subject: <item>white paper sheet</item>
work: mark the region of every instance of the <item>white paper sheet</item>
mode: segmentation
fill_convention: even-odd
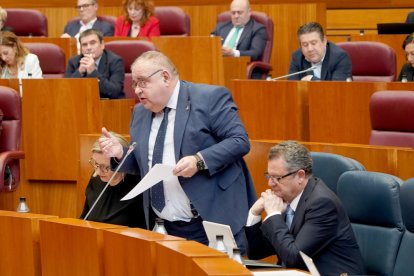
[[[139,183],[126,195],[120,200],[122,201],[131,199],[142,193],[153,186],[159,182],[164,180],[172,176],[173,176],[173,166],[166,165],[162,164],[155,164],[151,169]]]
[[[253,275],[256,276],[310,276],[310,274],[303,272],[295,270],[280,270],[278,271],[261,271],[253,272]]]

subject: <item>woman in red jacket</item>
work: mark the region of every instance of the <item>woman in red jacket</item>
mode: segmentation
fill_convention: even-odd
[[[115,36],[126,37],[145,37],[149,38],[156,36],[160,36],[159,21],[154,15],[154,7],[152,1],[144,0],[123,0],[122,4],[124,12],[124,15],[117,18],[115,29]]]

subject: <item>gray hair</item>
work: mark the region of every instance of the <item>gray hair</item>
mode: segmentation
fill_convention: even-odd
[[[145,64],[149,63],[154,65],[154,67],[158,67],[167,69],[173,76],[177,76],[178,75],[178,71],[175,66],[172,62],[167,56],[160,52],[156,51],[147,51],[142,54],[135,60],[131,66],[131,70],[132,72],[133,68],[137,66],[140,67]]]
[[[286,165],[286,169],[291,172],[296,171],[302,169],[305,171],[306,175],[311,175],[313,170],[313,162],[309,150],[304,146],[295,141],[283,141],[270,149],[268,156],[268,160],[270,161],[274,159],[281,158],[285,159]]]

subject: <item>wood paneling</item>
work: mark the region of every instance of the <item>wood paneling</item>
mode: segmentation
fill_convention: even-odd
[[[23,83],[23,147],[26,154],[26,167],[26,178],[30,180],[57,180],[76,181],[78,167],[76,161],[79,155],[79,149],[78,138],[80,133],[95,133],[100,131],[101,123],[101,113],[99,101],[98,84],[97,79],[50,79],[46,80],[26,79]]]
[[[56,218],[55,216],[26,213],[19,213],[0,210],[0,227],[1,231],[0,240],[0,275],[14,275],[37,276],[41,276],[39,238],[39,220],[42,219]]]
[[[164,241],[185,240],[176,236],[165,235],[137,228],[128,228],[126,229],[107,229],[103,231],[103,246],[104,264],[105,276],[134,275],[144,275],[149,276],[154,275],[158,275],[156,269],[156,259],[157,257],[155,247],[157,241]]]
[[[123,226],[66,218],[56,219],[45,220],[40,222],[40,237],[41,267],[43,276],[53,276],[57,275],[64,276],[82,275],[95,276],[100,276],[104,275],[103,266],[103,246],[102,229],[127,228]]]
[[[352,82],[348,83],[344,82],[308,82],[307,87],[309,98],[309,121],[310,137],[309,141],[317,142],[338,143],[345,143],[368,144],[371,128],[369,110],[369,103],[371,95],[375,92],[381,90],[409,90],[414,91],[414,83],[401,83],[395,82],[391,83],[373,82]]]
[[[271,81],[235,80],[231,83],[233,98],[239,109],[240,116],[247,130],[250,139],[292,139],[305,141],[309,139],[308,116],[308,99],[307,90],[300,88],[306,84],[304,82],[286,81]]]

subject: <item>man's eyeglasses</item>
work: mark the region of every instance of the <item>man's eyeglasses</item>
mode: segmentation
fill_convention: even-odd
[[[91,6],[96,5],[92,3],[88,4],[86,4],[75,6],[75,8],[79,10],[83,8],[84,9],[85,9]]]
[[[100,169],[102,173],[109,173],[107,172],[111,171],[111,167],[110,166],[106,166],[102,164],[98,164],[95,160],[91,158],[90,160],[89,158],[89,164],[96,170]]]
[[[151,74],[147,77],[138,79],[137,81],[133,81],[132,84],[132,89],[134,90],[137,88],[135,87],[146,88],[148,84],[148,80],[153,76],[158,73],[163,71],[163,69],[159,69]]]
[[[287,177],[297,173],[300,169],[292,172],[290,172],[282,176],[273,176],[266,172],[265,171],[264,175],[267,180],[271,180],[270,179],[274,182],[278,182],[278,183],[283,179]]]

